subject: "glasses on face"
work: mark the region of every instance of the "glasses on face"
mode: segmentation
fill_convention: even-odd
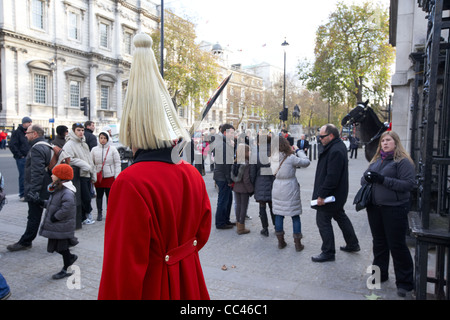
[[[28,131],[24,134],[28,134],[33,133],[36,131]]]
[[[327,134],[325,135],[320,135],[319,138],[322,139],[323,139],[330,135],[331,134]]]

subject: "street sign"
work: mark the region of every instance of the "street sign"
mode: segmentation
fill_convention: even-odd
[[[52,119],[49,119],[49,123],[55,123],[55,119],[54,118],[50,118]]]

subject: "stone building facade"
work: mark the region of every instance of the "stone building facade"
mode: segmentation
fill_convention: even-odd
[[[264,79],[253,72],[248,70],[240,64],[236,62],[233,52],[227,48],[223,48],[219,43],[213,44],[203,40],[200,44],[201,50],[210,51],[217,57],[220,68],[221,79],[226,78],[230,73],[234,73],[229,83],[212,108],[210,112],[202,124],[201,128],[204,129],[213,127],[217,129],[222,124],[227,123],[232,124],[235,128],[241,132],[251,129],[256,133],[263,127],[263,121],[259,115],[259,111],[263,103]]]
[[[117,122],[121,115],[123,99],[131,65],[133,50],[132,40],[135,34],[141,32],[150,33],[159,27],[159,8],[154,2],[142,0],[22,0],[24,1],[4,0],[0,2],[0,55],[1,99],[0,126],[18,126],[23,116],[30,116],[35,123],[41,124],[50,135],[52,125],[70,125],[75,122],[84,122],[90,119],[96,122],[98,127]],[[84,97],[90,98],[90,112],[86,117],[80,109],[80,99]]]
[[[410,110],[414,99],[414,82],[416,75],[415,66],[414,62],[411,58],[411,54],[418,52],[423,52],[424,45],[426,41],[427,33],[427,24],[426,13],[418,6],[417,1],[407,1],[391,0],[391,28],[390,41],[392,45],[396,47],[396,56],[395,71],[391,83],[393,92],[392,111],[392,122],[394,130],[398,133],[402,140],[402,144],[410,151],[411,129],[412,114]]]

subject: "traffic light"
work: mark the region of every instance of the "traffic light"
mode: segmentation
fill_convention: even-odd
[[[284,108],[283,111],[279,112],[279,119],[282,121],[287,121],[288,119],[288,108]]]
[[[89,115],[89,106],[90,102],[88,98],[86,97],[84,97],[79,100],[81,101],[80,108],[82,112],[83,110],[84,115],[87,116]]]

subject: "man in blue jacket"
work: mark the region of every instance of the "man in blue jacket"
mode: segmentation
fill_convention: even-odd
[[[322,240],[322,251],[319,255],[312,257],[312,261],[316,262],[335,261],[335,246],[333,229],[331,219],[336,220],[346,242],[346,246],[340,247],[341,251],[352,252],[356,252],[360,250],[359,243],[352,224],[344,210],[344,206],[347,200],[349,188],[347,148],[340,138],[338,129],[332,123],[321,127],[319,137],[324,148],[322,153],[320,154],[316,170],[313,199],[317,199],[317,206],[313,208],[317,210],[316,221]],[[331,196],[335,196],[335,202],[325,203],[325,199]]]

